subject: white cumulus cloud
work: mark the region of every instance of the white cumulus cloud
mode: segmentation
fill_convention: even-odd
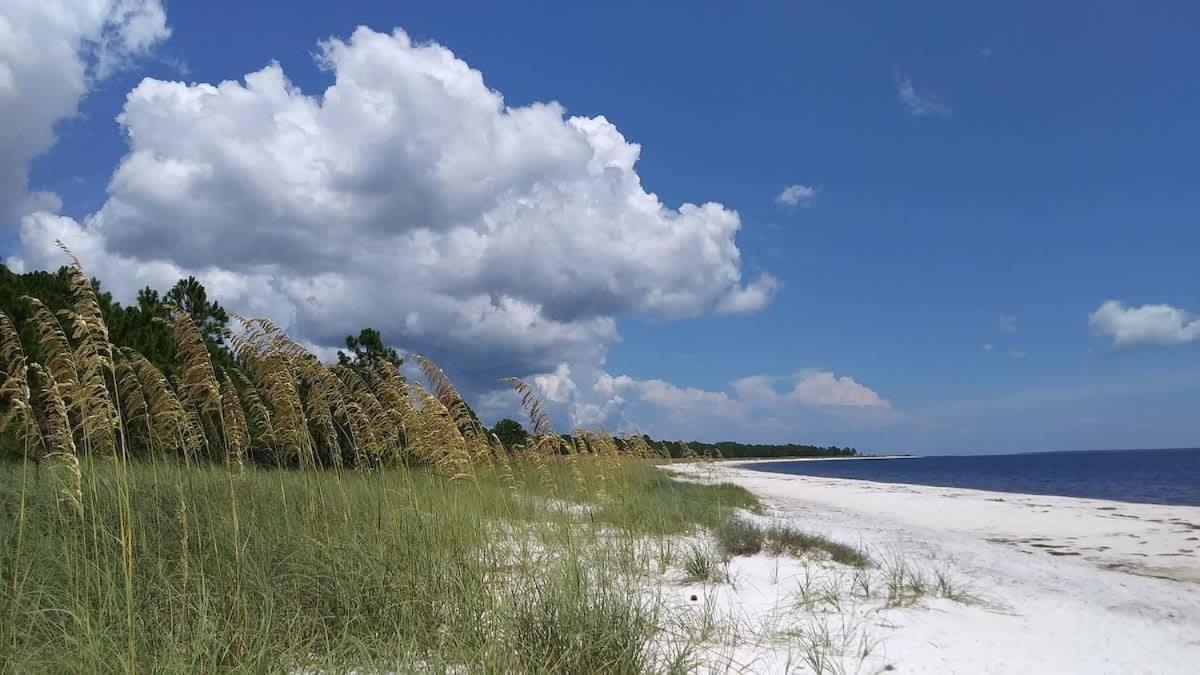
[[[833,372],[817,370],[803,372],[794,378],[790,389],[781,392],[776,389],[775,378],[759,375],[739,379],[732,384],[741,399],[763,406],[775,406],[791,404],[817,406],[876,407],[889,407],[888,402],[884,400],[873,390],[849,377],[837,377]]]
[[[800,184],[795,184],[785,187],[775,199],[776,203],[787,206],[793,206],[810,203],[816,197],[818,192],[816,188]]]
[[[533,382],[541,391],[544,398],[550,402],[559,403],[565,403],[572,398],[575,392],[575,385],[571,375],[570,364],[560,363],[554,372],[536,375],[532,378]]]
[[[738,314],[755,312],[767,305],[781,286],[781,282],[770,274],[764,273],[757,277],[754,281],[739,288],[732,289],[718,302],[715,309],[718,314]]]
[[[75,114],[79,101],[97,79],[104,78],[170,35],[160,0],[5,0],[0,6],[0,221],[0,226],[14,225],[23,214],[39,209],[57,210],[59,203],[54,194],[28,192],[28,163],[54,145],[54,124]]]
[[[1200,318],[1190,312],[1164,304],[1149,304],[1136,307],[1128,306],[1117,300],[1109,300],[1101,304],[1099,308],[1089,315],[1089,325],[1094,333],[1111,337],[1114,345],[1120,347],[1140,345],[1179,345],[1200,340]]]
[[[744,280],[735,236],[741,225],[738,213],[718,203],[668,205],[643,187],[635,166],[641,150],[604,117],[570,117],[556,101],[509,107],[481,74],[438,43],[415,43],[400,29],[388,35],[359,27],[349,39],[321,42],[317,57],[334,82],[321,93],[302,92],[275,63],[235,81],[190,84],[147,79],[130,92],[119,120],[132,145],[110,180],[108,199],[96,213],[77,221],[41,211],[22,219],[20,250],[9,261],[25,268],[55,267],[63,262],[52,242],[61,237],[118,296],[128,298],[143,284],[165,285],[181,274],[196,274],[232,309],[274,317],[300,338],[325,347],[363,326],[378,327],[391,342],[424,352],[481,382],[500,375],[553,371],[560,363],[598,365],[617,336],[616,317],[633,312],[672,320],[713,312],[752,312],[768,304],[779,284],[770,274]],[[129,37],[129,49],[145,44],[146,37]]]
[[[552,372],[526,378],[536,385],[558,424],[565,428],[602,426],[619,431],[641,431],[648,428],[661,437],[707,438],[756,437],[768,432],[775,440],[801,442],[808,438],[814,422],[825,428],[850,428],[890,423],[900,417],[890,403],[869,387],[847,376],[838,376],[827,370],[808,370],[789,377],[753,375],[733,381],[728,391],[683,386],[661,379],[639,379],[624,375],[613,375],[599,368],[568,368],[563,363]],[[524,419],[515,393],[497,390],[483,397],[487,414],[497,417],[504,415]]]
[[[660,379],[652,379],[635,382],[632,393],[638,400],[658,407],[677,417],[693,421],[704,418],[742,419],[747,413],[744,403],[731,397],[724,392],[707,390],[691,387],[681,387]]]

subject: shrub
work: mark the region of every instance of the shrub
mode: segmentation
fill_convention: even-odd
[[[589,581],[571,572],[550,575],[531,589],[521,589],[514,598],[510,649],[518,656],[522,669],[528,672],[549,672],[588,675],[592,673],[642,673],[650,669],[649,638],[654,632],[654,614],[641,604],[635,595]]]
[[[684,558],[684,570],[687,576],[687,580],[693,582],[708,582],[719,583],[728,579],[722,563],[713,552],[706,547],[693,544]]]
[[[834,562],[860,568],[869,566],[871,561],[865,552],[857,548],[834,541],[825,537],[800,531],[786,526],[774,525],[767,529],[765,533],[768,551],[776,555],[785,553],[798,556],[817,551],[826,552]]]
[[[716,530],[716,536],[721,550],[727,555],[753,555],[758,553],[762,550],[764,542],[764,534],[762,528],[751,522],[736,517],[732,517],[724,521]]]

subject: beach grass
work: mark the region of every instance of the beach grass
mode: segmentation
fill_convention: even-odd
[[[714,528],[720,549],[728,556],[754,555],[764,550],[773,555],[787,555],[802,557],[814,554],[825,554],[836,563],[861,568],[871,565],[872,561],[867,553],[858,548],[835,541],[827,537],[780,524],[774,524],[764,527],[735,514],[726,518]]]
[[[694,583],[722,583],[728,581],[728,576],[723,559],[717,552],[710,547],[702,544],[694,543],[689,545],[683,561],[683,568],[686,574],[685,580]]]
[[[23,296],[19,324],[0,311],[0,617],[0,672],[344,672],[639,672],[656,669],[651,641],[662,626],[656,580],[674,564],[676,541],[715,527],[737,510],[761,508],[751,493],[735,485],[706,485],[671,479],[651,464],[660,455],[639,435],[612,436],[600,428],[557,434],[535,387],[517,378],[504,378],[530,416],[525,442],[507,444],[484,428],[443,369],[419,353],[405,356],[423,376],[409,381],[395,352],[364,353],[328,365],[269,319],[237,317],[238,328],[218,331],[172,301],[155,318],[174,348],[147,356],[111,340],[102,299],[78,259],[60,244],[71,264],[62,269],[68,308]]]
[[[518,472],[514,482],[480,471],[473,480],[451,480],[431,470],[397,467],[374,471],[228,469],[169,461],[127,463],[114,458],[85,457],[75,473],[57,463],[24,461],[5,464],[0,480],[0,567],[6,588],[0,600],[0,672],[108,671],[316,671],[442,669],[535,672],[643,672],[651,667],[649,647],[663,611],[652,595],[630,592],[657,570],[673,536],[702,530],[755,502],[743,489],[674,481],[646,462],[629,460],[604,466],[598,459]]]

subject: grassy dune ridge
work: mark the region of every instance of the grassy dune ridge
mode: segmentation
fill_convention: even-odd
[[[480,670],[587,672],[639,672],[669,667],[648,645],[662,624],[662,604],[632,592],[670,556],[672,536],[714,526],[738,508],[755,506],[754,498],[739,488],[674,482],[645,462],[556,464],[547,483],[528,469],[516,490],[495,474],[465,481],[401,467],[373,472],[248,470],[236,475],[223,467],[194,467],[175,462],[131,463],[85,457],[79,477],[82,510],[62,502],[62,490],[77,478],[57,463],[7,463],[0,484],[0,540],[4,541],[0,671],[21,672],[140,670],[145,671],[409,669],[440,671],[452,666]]]

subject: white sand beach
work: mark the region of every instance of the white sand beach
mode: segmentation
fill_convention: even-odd
[[[902,562],[932,579],[941,574],[970,591],[966,603],[931,594],[907,608],[856,598],[844,568],[758,554],[730,561],[731,584],[681,588],[678,593],[700,596],[693,604],[745,628],[744,639],[729,638],[708,655],[711,669],[751,672],[812,672],[813,634],[822,634],[821,648],[831,653],[828,672],[980,673],[1200,673],[1200,507],[1163,506],[765,473],[724,463],[672,465],[668,469],[699,480],[735,482],[757,494],[768,506],[761,520],[779,522],[864,548],[884,567]],[[827,590],[827,602],[797,602],[797,597],[812,598],[814,587]]]

